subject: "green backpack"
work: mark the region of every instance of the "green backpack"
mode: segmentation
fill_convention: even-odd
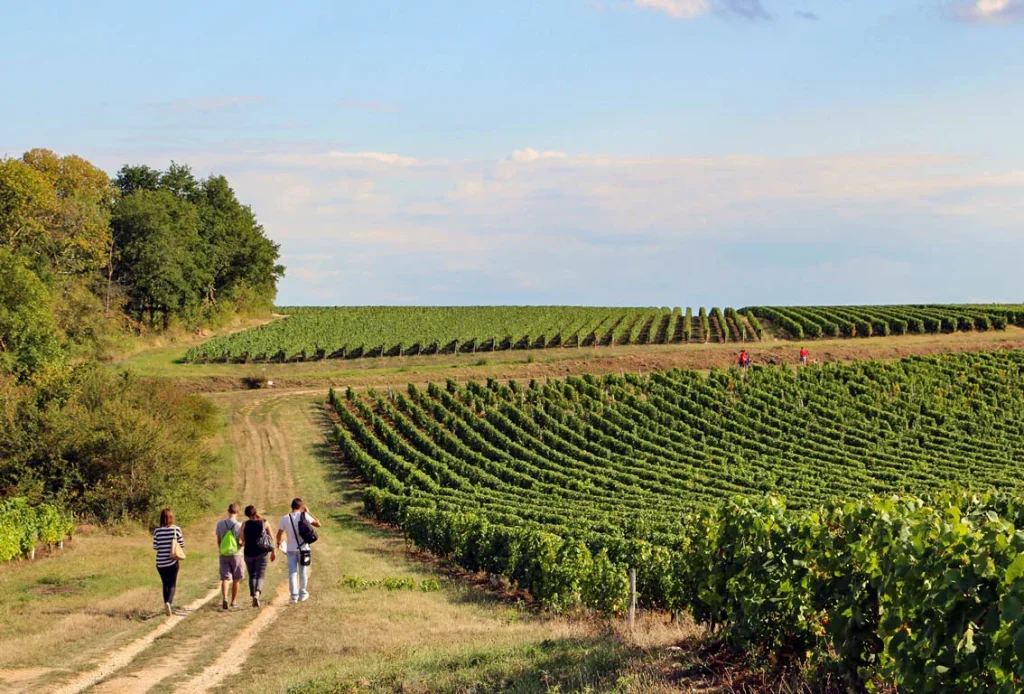
[[[238,553],[239,547],[238,539],[236,537],[233,527],[229,526],[226,533],[223,536],[220,543],[220,554],[224,556],[234,556]]]

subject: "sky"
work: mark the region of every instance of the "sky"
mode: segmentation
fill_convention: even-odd
[[[112,174],[124,164],[188,163],[198,175],[224,174],[280,247],[287,273],[280,285],[279,304],[567,304],[673,306],[777,304],[1024,301],[1024,0],[460,0],[349,2],[19,2],[0,0],[0,156],[17,156],[33,146],[82,155]]]

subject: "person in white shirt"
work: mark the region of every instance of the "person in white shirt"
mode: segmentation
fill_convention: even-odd
[[[310,513],[308,508],[300,498],[294,498],[291,504],[291,512],[283,517],[279,523],[276,539],[281,550],[285,552],[288,562],[290,595],[292,604],[307,600],[309,596],[308,585],[310,570],[310,546],[299,537],[298,527],[302,519],[314,528],[321,527],[321,523]]]

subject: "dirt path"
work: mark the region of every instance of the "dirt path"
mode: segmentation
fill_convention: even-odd
[[[154,689],[165,690],[170,683],[181,682],[183,675],[193,675],[174,690],[196,694],[212,691],[240,669],[253,646],[278,617],[288,598],[287,581],[280,582],[284,562],[278,561],[268,576],[268,603],[260,610],[238,608],[227,613],[219,608],[220,588],[216,588],[186,608],[187,615],[171,617],[144,636],[112,653],[100,665],[56,690],[61,694],[132,692],[147,692]],[[304,396],[266,392],[233,403],[227,411],[228,423],[227,435],[235,451],[235,498],[269,509],[274,516],[293,497],[295,485],[284,433],[274,420],[275,410],[284,398]],[[240,587],[239,604],[248,606],[247,589],[244,581]]]
[[[181,613],[168,617],[163,623],[141,638],[114,652],[95,669],[87,672],[78,678],[55,690],[55,694],[77,694],[82,692],[125,667],[140,654],[151,647],[156,640],[168,634],[192,613],[210,601],[220,592],[217,588],[201,598],[188,604]]]

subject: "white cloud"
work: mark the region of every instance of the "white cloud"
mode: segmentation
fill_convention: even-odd
[[[1014,244],[1024,221],[1024,170],[986,168],[969,158],[934,155],[775,157],[734,155],[688,157],[564,152],[523,147],[498,160],[422,159],[404,153],[344,152],[325,147],[290,150],[253,147],[251,143],[228,152],[184,151],[90,157],[113,170],[127,159],[162,167],[172,158],[192,164],[199,175],[223,172],[296,266],[283,285],[283,299],[335,296],[334,301],[385,301],[379,290],[396,300],[436,284],[439,273],[460,273],[466,284],[554,293],[547,300],[598,301],[574,293],[602,268],[614,273],[633,273],[621,287],[642,286],[657,279],[640,269],[712,244],[834,245],[852,242],[902,244],[916,248],[922,243]],[[457,294],[463,280],[446,280],[436,301],[497,300],[490,295]],[[362,272],[374,272],[380,281],[377,289],[347,282]]]
[[[964,0],[959,6],[955,16],[960,20],[969,22],[1006,23],[1011,21],[1024,19],[1024,0]]]
[[[531,148],[527,148],[514,151],[511,156],[512,160],[518,162],[529,162],[544,159],[566,159],[566,153],[557,151],[539,151]]]
[[[336,159],[346,161],[365,161],[405,167],[414,165],[419,162],[416,158],[391,153],[373,152],[352,152],[330,151],[327,156]]]
[[[710,12],[712,10],[710,0],[632,0],[635,6],[661,12],[675,19],[692,19]]]
[[[978,15],[985,17],[993,16],[1001,13],[1007,9],[1010,4],[1009,0],[977,0],[975,9]]]

